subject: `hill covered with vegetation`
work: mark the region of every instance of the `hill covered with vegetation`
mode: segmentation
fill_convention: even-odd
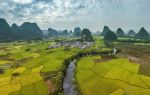
[[[3,41],[19,40],[39,39],[43,38],[43,36],[44,36],[42,31],[36,23],[24,22],[21,26],[17,26],[14,22],[14,24],[12,24],[11,28],[9,25],[6,21],[5,19],[0,19],[0,40]]]

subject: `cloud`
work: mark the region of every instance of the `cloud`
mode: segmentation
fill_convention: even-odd
[[[26,21],[30,21],[37,22],[43,28],[53,27],[56,28],[72,28],[76,26],[77,25],[79,25],[83,27],[90,27],[92,26],[94,30],[98,29],[104,25],[109,25],[116,28],[120,25],[121,26],[127,28],[132,26],[136,27],[142,23],[144,27],[144,25],[148,27],[148,25],[150,26],[148,23],[150,21],[149,16],[150,16],[150,12],[149,7],[150,1],[146,0],[0,0],[0,17],[5,18],[9,21],[10,24],[14,22],[18,23],[16,24],[20,24]]]
[[[33,2],[33,0],[12,0],[12,2],[20,4],[28,4]]]

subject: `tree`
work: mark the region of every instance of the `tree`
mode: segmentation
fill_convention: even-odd
[[[101,35],[104,36],[105,36],[108,31],[110,31],[109,27],[108,26],[104,26],[103,31]]]
[[[134,36],[137,34],[133,31],[135,30],[129,30],[128,35],[129,36],[133,37]]]
[[[135,35],[135,38],[142,39],[149,39],[150,37],[149,33],[143,28],[145,27],[142,27],[139,32]]]
[[[73,35],[76,36],[81,36],[81,28],[80,27],[76,27],[74,30],[74,31]]]
[[[117,36],[114,32],[110,31],[108,31],[104,37],[104,40],[107,41],[113,41],[117,40]]]
[[[93,38],[89,29],[83,29],[82,32],[81,37],[82,41],[90,41],[88,42],[93,41]]]
[[[122,29],[120,28],[118,28],[116,34],[118,34],[116,35],[120,37],[124,36],[124,33]]]

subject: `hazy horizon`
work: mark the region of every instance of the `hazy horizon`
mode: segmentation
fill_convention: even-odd
[[[78,26],[82,28],[88,28],[92,31],[94,32],[98,31],[102,31],[104,25],[105,26],[106,25],[110,27],[113,31],[120,27],[125,31],[127,31],[130,29],[138,30],[142,27],[146,27],[144,28],[148,31],[150,31],[150,9],[149,11],[150,5],[150,1],[144,0],[6,0],[1,0],[0,3],[0,18],[2,18],[6,19],[9,24],[15,23],[20,26],[23,22],[36,22],[42,30],[44,30],[48,28],[53,28],[58,30],[69,29],[73,30],[74,28]]]

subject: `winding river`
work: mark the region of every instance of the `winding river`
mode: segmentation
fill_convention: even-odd
[[[64,91],[64,95],[76,95],[77,94],[77,90],[76,92],[75,88],[73,80],[74,76],[75,65],[75,61],[77,60],[72,60],[74,61],[71,61],[68,67],[66,72],[66,76],[64,77],[63,86]],[[116,48],[113,48],[113,53],[111,54],[116,54],[117,51]]]
[[[65,79],[64,77],[63,87],[64,91],[64,95],[76,95],[76,91],[74,85],[73,79],[75,67],[75,61],[76,60],[72,61],[69,65],[67,69]]]

